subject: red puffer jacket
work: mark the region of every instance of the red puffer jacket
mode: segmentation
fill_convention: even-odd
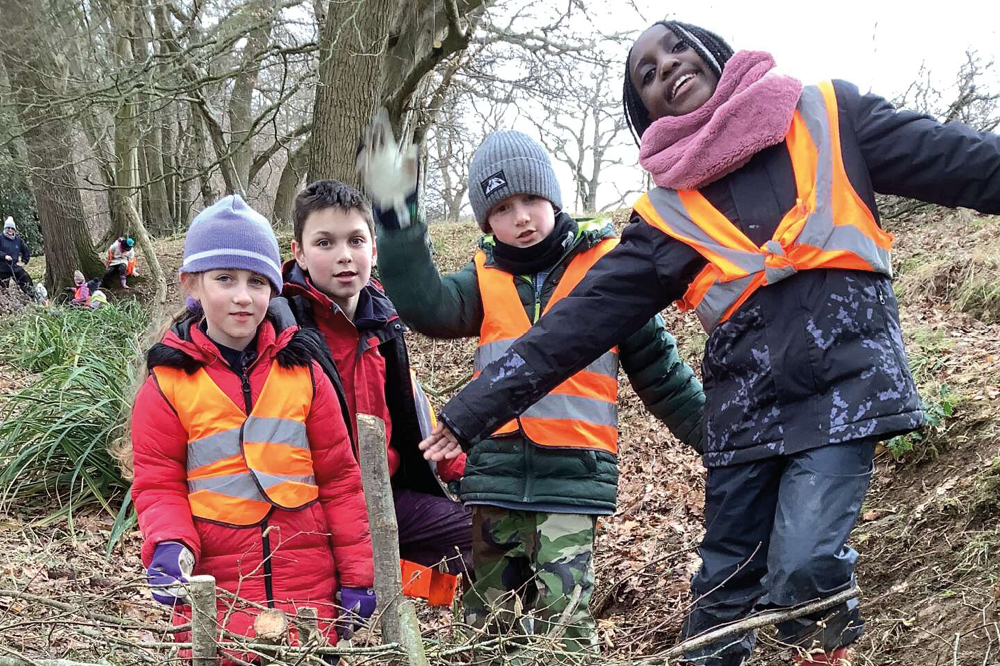
[[[280,335],[267,318],[258,329],[256,358],[246,367],[254,405],[275,359],[284,367],[312,366],[314,393],[306,426],[320,498],[297,512],[274,508],[260,525],[239,528],[194,519],[189,505],[186,464],[188,435],[151,373],[134,402],[132,425],[135,475],[132,492],[143,536],[142,561],[148,566],[158,542],[181,541],[195,554],[195,574],[213,574],[221,590],[219,601],[219,621],[235,634],[251,635],[256,609],[239,605],[233,612],[233,595],[257,604],[279,608],[291,613],[304,605],[317,607],[322,630],[333,634],[329,623],[335,616],[335,594],[339,586],[362,588],[373,587],[373,565],[370,535],[359,470],[333,386],[314,359],[316,333],[279,325]],[[238,407],[245,408],[240,378],[220,356],[217,348],[195,323],[189,320],[174,326],[148,354],[147,365],[179,367],[191,373],[202,367]],[[184,607],[174,620],[186,622]]]

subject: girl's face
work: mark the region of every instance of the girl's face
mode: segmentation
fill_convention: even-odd
[[[265,317],[271,294],[271,285],[267,278],[257,273],[241,269],[216,269],[197,274],[183,274],[182,279],[186,290],[201,303],[207,323],[208,334],[216,342],[233,349],[242,350],[252,341],[259,326]]]
[[[664,26],[657,24],[646,30],[633,44],[629,66],[630,79],[652,121],[667,116],[681,116],[692,112],[702,106],[714,93],[719,79],[695,51],[677,38],[675,34]]]

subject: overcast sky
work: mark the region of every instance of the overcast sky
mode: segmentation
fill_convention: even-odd
[[[908,0],[847,0],[819,2],[796,0],[731,0],[692,2],[683,7],[679,3],[636,0],[630,4],[629,0],[586,0],[586,5],[608,33],[640,29],[665,16],[705,27],[721,35],[736,49],[757,49],[772,52],[779,68],[809,83],[831,78],[847,79],[867,91],[891,98],[905,90],[925,64],[935,78],[935,85],[945,88],[953,80],[969,49],[976,50],[985,62],[992,60],[1000,67],[1000,2],[981,0],[953,0],[933,3]],[[558,168],[565,201],[571,202],[574,190],[568,169]],[[612,176],[617,183],[635,183],[636,173],[620,169]],[[535,135],[530,123],[519,119],[513,128]],[[1000,90],[1000,77],[993,71],[988,81],[992,90]],[[623,63],[630,43],[622,41],[621,56]],[[613,193],[606,188],[601,204]]]

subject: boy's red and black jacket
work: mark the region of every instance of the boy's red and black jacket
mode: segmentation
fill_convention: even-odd
[[[379,284],[373,280],[362,290],[355,318],[352,323],[331,299],[316,288],[295,261],[288,261],[283,268],[283,294],[287,297],[296,321],[305,329],[318,330],[321,335],[324,352],[321,364],[337,389],[346,421],[354,424],[357,412],[376,414],[386,420],[390,471],[395,486],[429,494],[444,495],[441,485],[417,446],[422,438],[411,382],[410,364],[405,338],[406,327]],[[465,460],[465,455],[438,464],[438,474],[445,482],[462,477]]]
[[[276,298],[257,332],[256,347],[244,353],[251,406],[256,404],[275,360],[282,367],[309,367],[313,385],[310,410],[305,420],[319,499],[296,511],[274,508],[259,526],[235,527],[193,518],[188,500],[187,461],[188,435],[172,406],[159,389],[153,369],[163,366],[181,369],[190,374],[202,369],[239,409],[245,410],[244,377],[234,372],[192,316],[174,325],[146,356],[150,374],[136,397],[131,424],[134,471],[132,494],[143,536],[142,561],[148,566],[157,543],[179,540],[195,553],[195,574],[213,574],[219,586],[250,601],[293,610],[295,603],[314,602],[323,618],[333,618],[337,586],[366,588],[373,586],[373,566],[369,526],[359,470],[333,387],[314,359],[322,344],[315,331],[297,329],[284,300]],[[226,628],[245,635],[252,622],[252,614],[233,613]]]

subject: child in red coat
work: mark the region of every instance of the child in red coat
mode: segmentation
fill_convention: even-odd
[[[179,608],[175,619],[185,622],[187,595],[184,583],[191,574],[213,574],[219,588],[219,623],[234,634],[251,636],[256,609],[263,605],[290,613],[309,605],[317,610],[322,631],[330,633],[341,606],[363,619],[375,610],[371,543],[360,474],[334,389],[314,359],[318,340],[314,332],[298,330],[283,299],[271,299],[281,291],[280,254],[269,222],[237,197],[230,195],[195,217],[187,233],[181,276],[191,306],[147,354],[148,376],[135,401],[132,424],[134,482],[132,492],[143,537],[142,557],[155,600]]]

